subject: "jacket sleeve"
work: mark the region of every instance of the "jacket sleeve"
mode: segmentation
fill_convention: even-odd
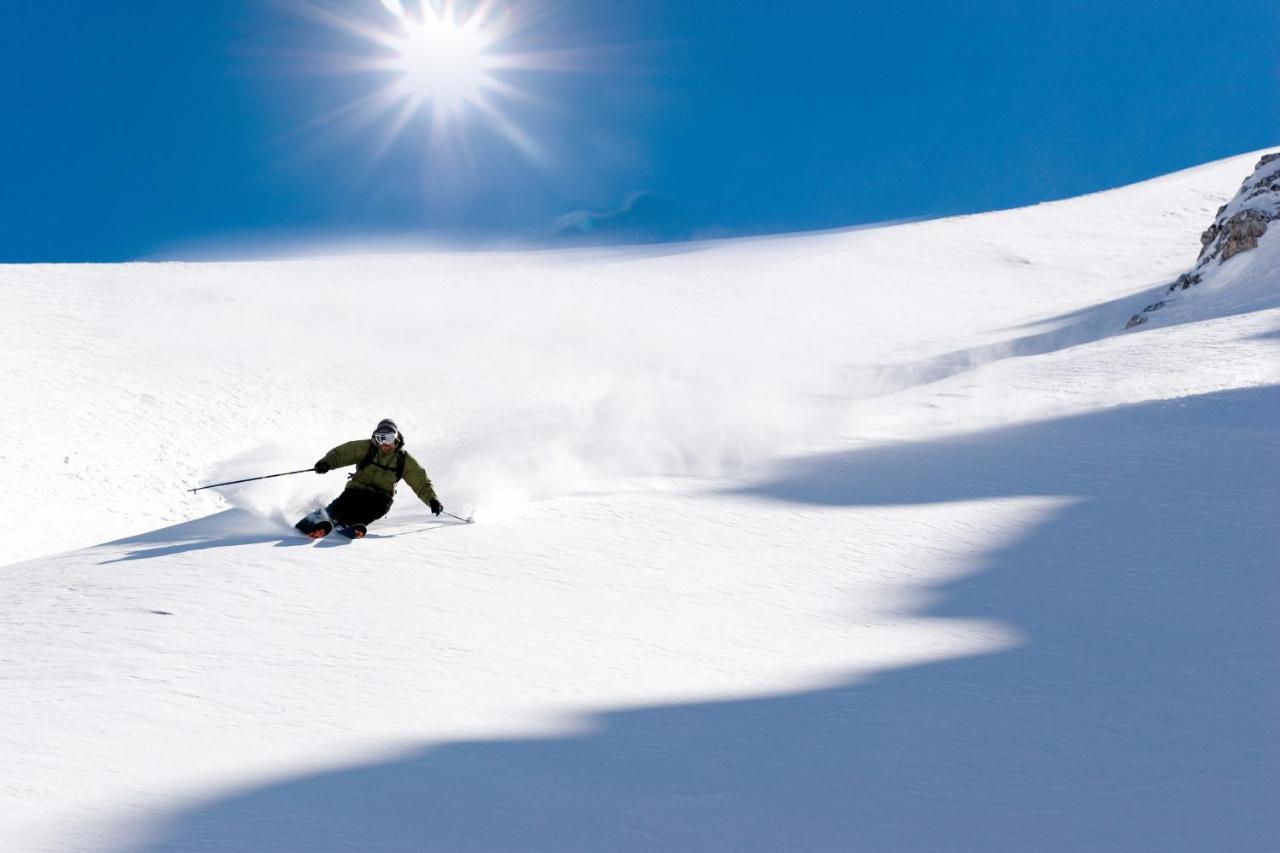
[[[431,482],[425,471],[412,455],[406,453],[404,476],[404,480],[425,505],[437,497]]]
[[[327,452],[322,460],[328,463],[332,469],[354,465],[361,461],[367,451],[369,444],[369,440],[356,440],[341,444]]]

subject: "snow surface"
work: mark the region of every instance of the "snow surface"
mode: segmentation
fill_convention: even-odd
[[[1253,153],[1108,193],[1012,211],[878,229],[648,249],[356,257],[254,263],[0,266],[1,508],[9,521],[0,566],[0,849],[7,851],[982,850],[1274,850],[1280,834],[1279,432],[1280,228],[1132,332],[1123,323],[1195,262],[1199,234],[1257,163]],[[475,526],[437,521],[406,491],[365,541],[311,543],[290,535],[289,522],[342,487],[342,473],[304,474],[191,495],[193,484],[301,468],[390,415],[399,422],[450,511],[478,514]]]

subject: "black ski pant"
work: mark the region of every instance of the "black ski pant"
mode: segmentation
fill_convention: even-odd
[[[386,514],[392,506],[392,497],[384,493],[361,488],[346,488],[326,509],[331,519],[336,523],[345,525],[368,524]]]

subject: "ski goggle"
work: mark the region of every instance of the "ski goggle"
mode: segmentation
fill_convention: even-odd
[[[393,431],[388,432],[375,432],[372,437],[375,442],[379,444],[390,444],[394,443],[397,437],[397,433]]]

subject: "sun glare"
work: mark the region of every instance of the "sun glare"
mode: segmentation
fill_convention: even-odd
[[[536,115],[539,107],[554,111],[556,106],[534,92],[535,83],[545,91],[546,74],[581,70],[575,64],[582,59],[572,51],[542,45],[540,50],[520,50],[520,44],[549,14],[543,0],[381,0],[357,14],[350,0],[301,0],[321,21],[348,34],[358,54],[327,57],[326,69],[365,75],[375,82],[368,91],[334,110],[311,125],[338,123],[362,130],[380,124],[380,132],[371,139],[374,160],[383,155],[395,141],[418,135],[432,163],[443,170],[472,161],[471,132],[482,127],[499,135],[534,163],[547,164],[551,155],[517,122],[515,115]],[[542,75],[537,81],[529,77],[522,86],[521,75],[527,71]]]
[[[459,24],[446,16],[435,17],[429,14],[422,23],[407,19],[403,20],[403,35],[392,44],[396,52],[395,70],[401,77],[396,83],[405,97],[433,100],[439,108],[454,110],[481,97],[489,81],[488,71],[492,67],[485,51],[491,40],[478,25]]]

